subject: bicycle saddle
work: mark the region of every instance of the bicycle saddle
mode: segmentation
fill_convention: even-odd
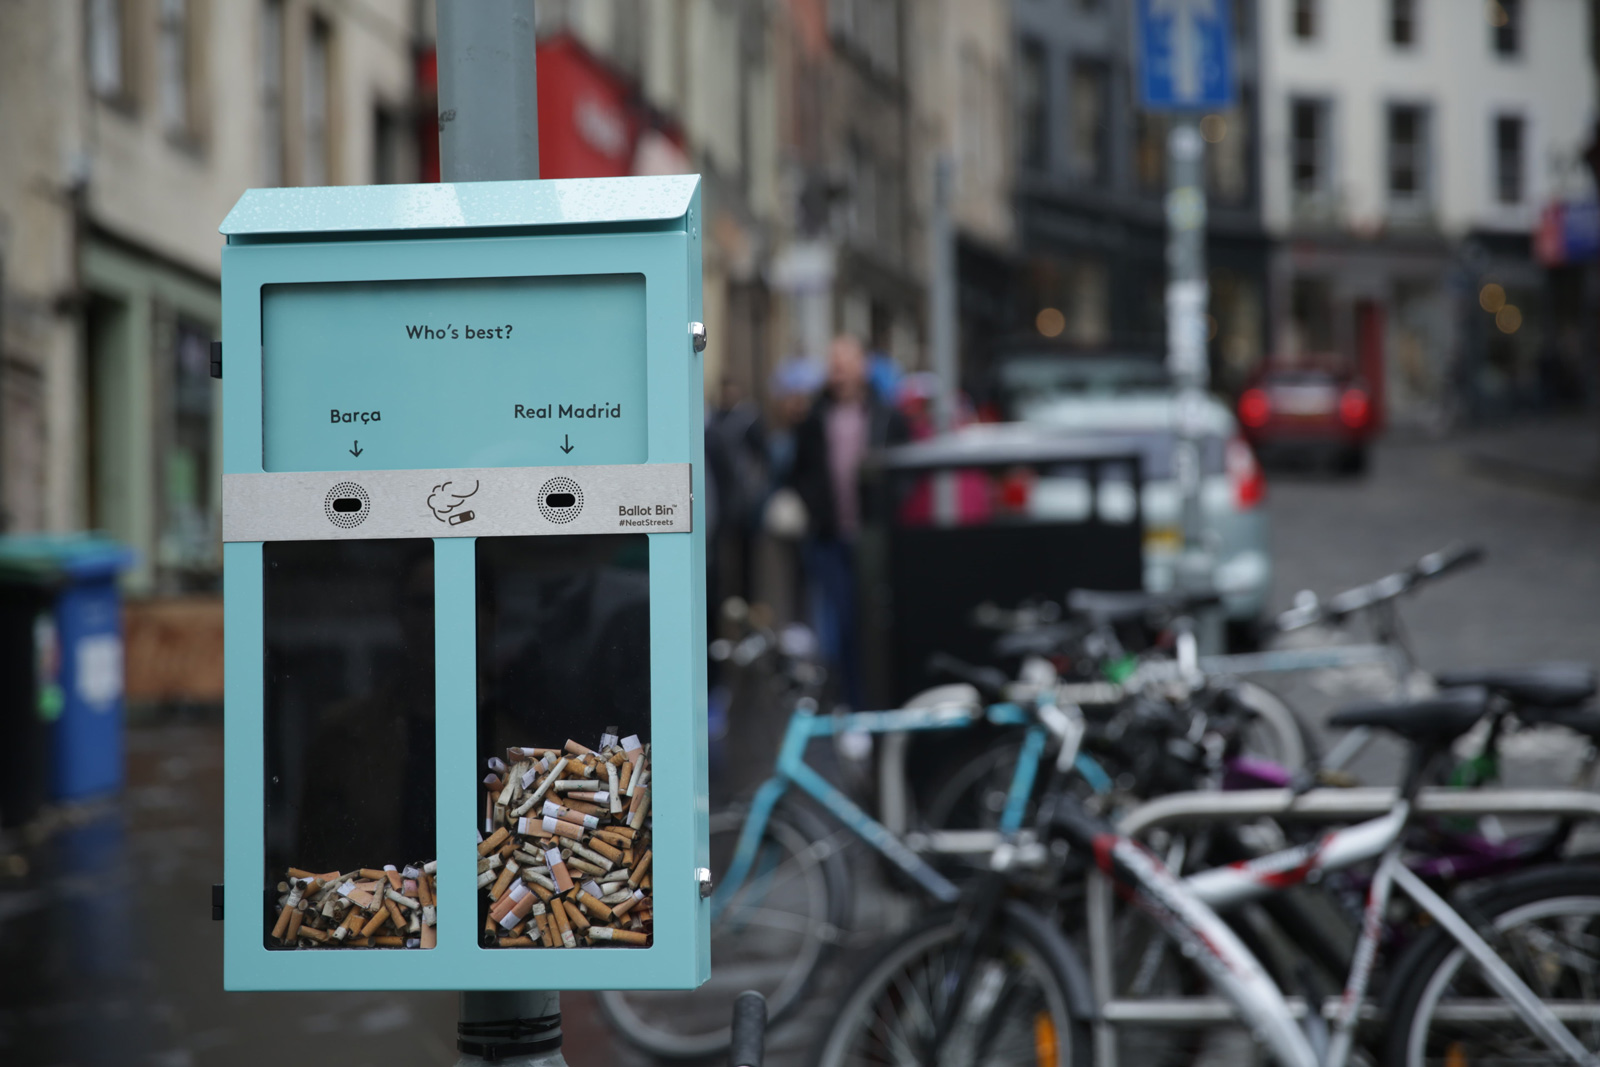
[[[1158,593],[1143,591],[1112,591],[1073,589],[1068,593],[1067,608],[1071,613],[1110,623],[1139,621],[1154,613],[1183,613],[1220,603],[1221,597],[1215,594]]]
[[[1593,696],[1600,687],[1594,668],[1588,664],[1573,662],[1545,662],[1505,668],[1449,672],[1439,675],[1436,680],[1440,687],[1481,686],[1515,704],[1543,708],[1565,707],[1583,702]]]
[[[1461,688],[1446,691],[1430,698],[1400,703],[1374,703],[1355,705],[1339,710],[1328,718],[1329,725],[1337,727],[1368,727],[1386,730],[1412,742],[1428,744],[1444,744],[1467,732],[1486,712],[1488,692],[1481,688]]]

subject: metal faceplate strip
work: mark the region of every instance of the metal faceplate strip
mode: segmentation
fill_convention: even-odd
[[[691,469],[687,463],[461,469],[246,473],[223,475],[223,541],[231,542],[620,533],[686,533],[691,531]]]

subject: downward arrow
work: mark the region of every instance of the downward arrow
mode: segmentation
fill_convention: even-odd
[[[364,450],[359,447],[359,441],[355,440],[353,449],[349,450],[352,455],[358,457],[361,455]]]
[[[564,444],[560,447],[564,453],[570,453],[575,446],[570,446],[570,435],[564,435]]]

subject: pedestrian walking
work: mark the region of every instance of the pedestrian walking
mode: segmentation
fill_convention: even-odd
[[[909,440],[909,431],[902,413],[880,400],[870,385],[867,356],[860,339],[842,334],[830,346],[825,388],[797,433],[792,482],[807,512],[807,536],[804,552],[812,619],[822,651],[841,681],[841,696],[851,707],[862,707],[856,563],[856,548],[865,512],[860,471],[869,452]]]

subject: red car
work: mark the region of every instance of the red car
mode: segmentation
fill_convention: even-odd
[[[1347,473],[1360,473],[1366,470],[1369,443],[1376,429],[1375,405],[1370,390],[1355,377],[1317,368],[1269,369],[1260,372],[1238,398],[1237,413],[1243,432],[1263,461],[1294,458],[1332,466]]]

